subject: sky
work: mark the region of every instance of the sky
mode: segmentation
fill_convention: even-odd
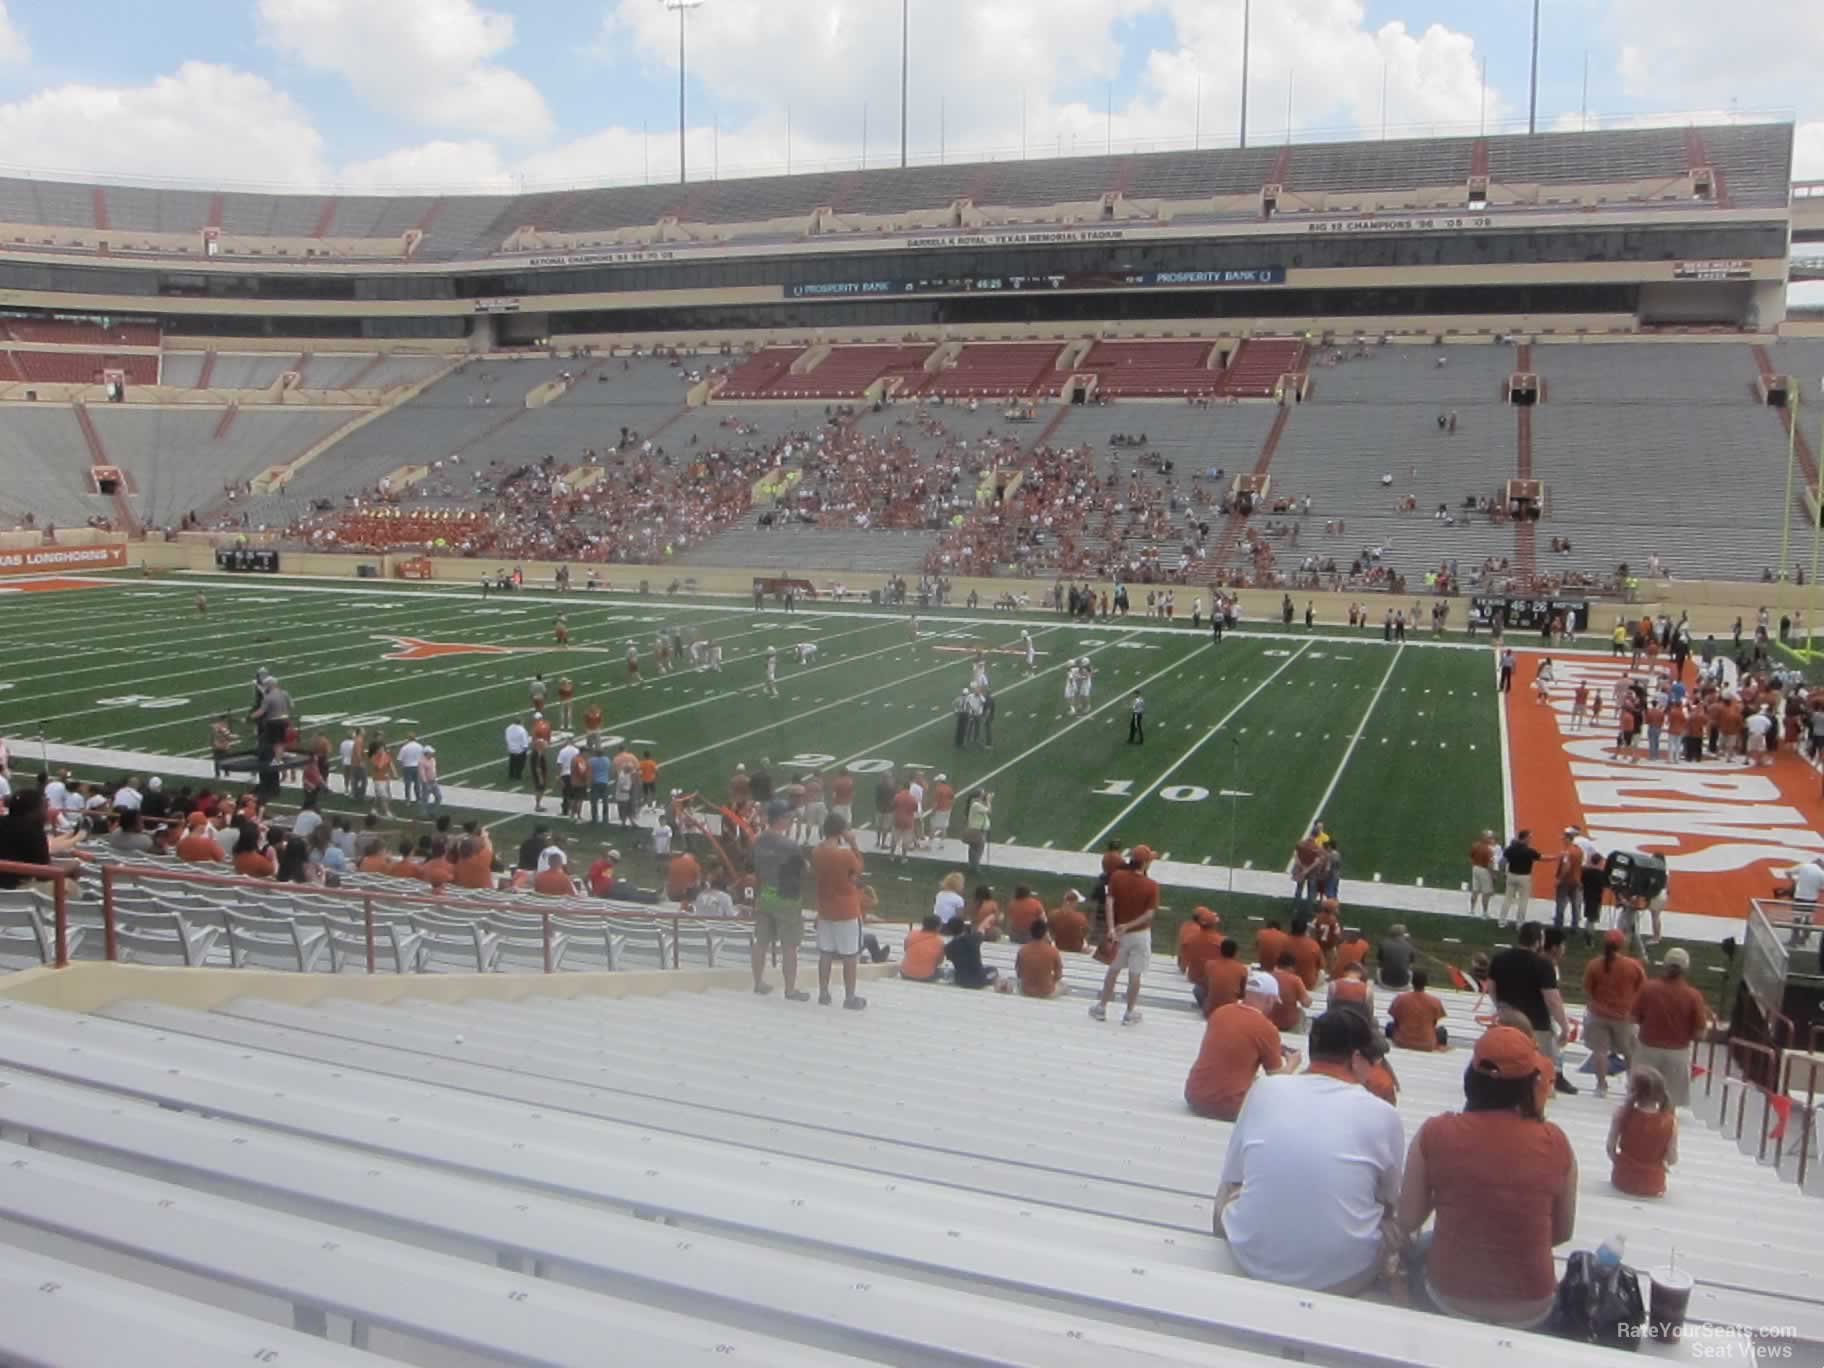
[[[0,0],[0,171],[291,189],[466,191],[673,180],[678,176],[679,16],[662,0],[187,0],[159,5]],[[909,0],[907,156],[915,162],[1235,144],[1239,125],[1242,0]],[[1248,129],[1251,142],[1525,129],[1531,0],[1253,0]],[[702,177],[898,163],[900,0],[704,0],[685,14],[687,174]],[[1775,116],[1799,121],[1798,176],[1824,178],[1824,27],[1819,0],[1758,0],[1752,25],[1727,22],[1713,0],[1541,0],[1539,124],[1547,129]]]

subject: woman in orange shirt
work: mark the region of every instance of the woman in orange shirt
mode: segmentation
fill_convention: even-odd
[[[969,916],[970,923],[985,941],[998,941],[1000,937],[1000,911],[990,886],[982,885],[975,889],[975,904]]]
[[[1677,1122],[1673,1110],[1668,1106],[1664,1079],[1655,1068],[1643,1067],[1632,1073],[1630,1095],[1613,1117],[1607,1140],[1607,1152],[1612,1162],[1611,1182],[1617,1189],[1632,1196],[1657,1197],[1665,1194],[1667,1169],[1677,1163]]]
[[[1464,1078],[1465,1110],[1432,1117],[1419,1128],[1409,1149],[1397,1216],[1401,1230],[1415,1237],[1435,1211],[1436,1223],[1431,1236],[1418,1242],[1413,1270],[1416,1295],[1423,1293],[1445,1314],[1519,1328],[1541,1327],[1552,1314],[1558,1279],[1551,1250],[1574,1235],[1577,1198],[1577,1160],[1563,1131],[1540,1115],[1536,1094],[1543,1065],[1531,1033],[1496,1025],[1478,1040]]]
[[[232,858],[235,873],[241,877],[271,879],[276,874],[277,864],[269,849],[264,846],[258,827],[250,822],[241,823]]]

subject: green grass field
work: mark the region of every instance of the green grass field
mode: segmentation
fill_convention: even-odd
[[[1344,851],[1347,876],[1456,888],[1474,830],[1502,824],[1499,743],[1486,654],[1416,642],[1392,649],[1371,635],[1252,628],[1215,645],[1205,633],[1139,618],[1079,627],[1047,615],[927,614],[916,642],[903,615],[859,608],[755,613],[747,603],[573,594],[560,604],[572,631],[569,651],[554,647],[555,597],[241,579],[143,583],[0,598],[12,663],[0,695],[0,735],[27,737],[161,756],[201,757],[216,714],[245,715],[254,668],[268,665],[295,695],[307,734],[365,724],[396,744],[410,728],[437,745],[444,784],[506,793],[503,728],[525,713],[532,674],[575,680],[578,723],[590,702],[604,708],[607,733],[659,758],[665,784],[720,797],[735,763],[766,764],[776,776],[847,767],[857,776],[857,820],[868,810],[874,774],[913,765],[946,772],[959,791],[991,790],[997,843],[1067,851],[1143,841],[1175,861],[1280,869],[1298,833],[1321,812]],[[1041,652],[1032,678],[1017,654],[990,655],[997,709],[992,748],[955,749],[951,705],[976,646],[1012,651],[1025,624]],[[725,649],[722,672],[654,672],[653,634],[672,625],[716,639]],[[1091,712],[1071,717],[1063,709],[1062,671],[1073,656],[1089,656],[1097,672]],[[399,648],[388,636],[508,649],[503,653],[383,660]],[[1146,695],[1147,743],[1126,745],[1130,692]],[[760,692],[767,646],[779,648],[779,698]],[[642,650],[643,681],[628,683],[624,648],[630,636]],[[799,667],[792,646],[817,642],[815,663]],[[206,616],[192,606],[199,588],[211,598]]]
[[[38,768],[40,732],[50,745],[107,747],[133,757],[126,767],[56,762],[82,778],[113,779],[126,769],[186,784],[182,766],[207,756],[208,724],[220,713],[245,716],[254,669],[266,664],[294,691],[306,725],[338,739],[357,721],[398,742],[409,728],[437,744],[445,786],[478,789],[473,804],[448,803],[452,818],[487,823],[500,849],[518,843],[535,822],[505,779],[503,728],[525,712],[532,674],[577,683],[577,721],[590,701],[603,706],[608,733],[656,754],[664,784],[721,796],[735,763],[767,764],[776,775],[848,765],[857,775],[857,817],[866,816],[874,773],[912,763],[947,772],[961,791],[983,783],[995,794],[995,850],[984,876],[1004,898],[1015,881],[1029,882],[1048,903],[1085,879],[1010,855],[1095,850],[1104,839],[1146,843],[1178,862],[1279,873],[1299,832],[1320,811],[1343,850],[1345,877],[1456,891],[1474,832],[1503,826],[1500,739],[1487,650],[1450,649],[1461,637],[1389,647],[1374,633],[1253,623],[1216,645],[1206,633],[1140,618],[1070,626],[1047,614],[925,613],[916,643],[904,614],[851,606],[756,614],[747,602],[601,594],[489,596],[464,589],[187,576],[163,581],[123,577],[106,589],[0,595],[7,665],[0,677],[0,726],[20,775]],[[1026,624],[1041,654],[1031,680],[1017,654],[990,656],[998,708],[993,749],[954,749],[951,704],[976,646],[1011,649]],[[1459,965],[1503,939],[1492,926],[1459,917],[1383,910],[1356,898],[1344,918],[1373,938],[1403,920],[1427,953]],[[1160,945],[1198,902],[1218,907],[1246,950],[1265,917],[1287,915],[1286,898],[1167,882]],[[653,675],[653,633],[672,626],[718,639],[725,651],[723,672]],[[945,865],[893,866],[870,860],[885,917],[922,916]],[[1091,713],[1074,718],[1063,710],[1062,669],[1082,654],[1098,669]],[[507,649],[393,662],[398,637]],[[1128,693],[1139,686],[1147,697],[1148,743],[1127,746]],[[1718,993],[1724,964],[1715,945],[1691,943],[1700,983]],[[658,868],[629,841],[608,833],[624,849],[631,878],[657,883]],[[767,645],[780,648],[779,699],[760,693]],[[627,683],[624,646],[631,634],[641,648],[643,681]],[[551,627],[560,609],[571,625],[572,649],[556,650]],[[815,664],[801,669],[788,648],[805,639],[819,644]],[[1566,982],[1578,982],[1582,949],[1573,945]],[[353,813],[338,784],[325,809]]]

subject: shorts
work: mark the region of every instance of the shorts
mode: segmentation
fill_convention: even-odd
[[[831,807],[830,814],[841,818],[846,824],[853,825],[852,804],[836,804]]]
[[[1584,1018],[1582,1040],[1596,1060],[1606,1062],[1610,1054],[1618,1054],[1625,1060],[1631,1060],[1635,1045],[1635,1028],[1632,1022],[1602,1016],[1586,1010]],[[1606,1069],[1596,1075],[1606,1083]]]
[[[846,957],[859,956],[861,948],[861,923],[859,919],[839,920],[834,921],[820,917],[815,921],[815,942],[820,953]]]
[[[1110,966],[1111,970],[1118,972],[1124,969],[1132,975],[1143,975],[1150,967],[1151,943],[1151,933],[1150,929],[1123,934],[1119,938],[1115,957]]]
[[[1471,871],[1470,892],[1476,895],[1491,895],[1495,892],[1493,873],[1491,869],[1478,865],[1472,865]]]
[[[820,802],[806,804],[801,810],[801,821],[811,828],[820,831],[828,815],[826,805]]]
[[[773,944],[793,948],[802,942],[803,914],[794,901],[778,894],[762,891],[758,896],[754,913],[754,944],[762,949]]]
[[[1767,736],[1764,734],[1750,732],[1748,736],[1747,743],[1747,751],[1751,754],[1765,753],[1768,748]]]

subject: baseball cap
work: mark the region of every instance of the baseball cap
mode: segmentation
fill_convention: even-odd
[[[147,782],[147,789],[152,792],[159,792],[162,788],[162,779],[157,776],[152,776]]]
[[[1245,993],[1279,1000],[1279,986],[1277,980],[1270,974],[1257,970],[1249,973],[1245,988]]]
[[[1133,862],[1143,865],[1153,862],[1155,855],[1150,847],[1144,844],[1139,844],[1131,848],[1130,857]]]
[[[1674,947],[1666,952],[1663,963],[1669,966],[1674,966],[1682,970],[1690,968],[1690,959],[1688,951],[1681,947]]]
[[[766,810],[766,815],[769,821],[777,821],[789,815],[791,811],[791,804],[783,798],[776,798],[769,801]]]
[[[1197,906],[1193,912],[1193,919],[1200,925],[1206,927],[1212,927],[1219,924],[1216,914],[1209,908],[1205,906]]]
[[[429,755],[436,755],[436,749],[434,745],[427,744],[423,746],[423,753]]]
[[[947,774],[940,772],[934,776],[934,782],[947,782]]]
[[[200,811],[192,811],[186,819],[186,826],[195,827],[206,825],[208,819],[205,814]]]
[[[1497,1026],[1486,1031],[1476,1044],[1472,1056],[1471,1067],[1481,1073],[1508,1080],[1527,1078],[1539,1071],[1537,1044],[1531,1036],[1513,1027]]]

